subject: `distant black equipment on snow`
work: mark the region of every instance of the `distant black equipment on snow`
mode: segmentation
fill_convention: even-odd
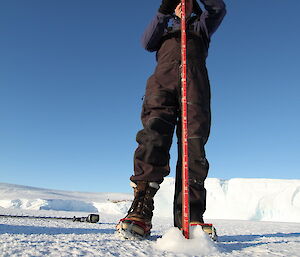
[[[98,214],[90,214],[86,217],[59,217],[41,216],[35,216],[17,215],[1,215],[0,213],[0,217],[9,218],[23,218],[40,219],[50,219],[67,220],[72,220],[74,223],[75,221],[80,222],[96,223],[98,222],[100,217],[99,216]]]

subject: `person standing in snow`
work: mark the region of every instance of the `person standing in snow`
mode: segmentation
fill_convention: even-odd
[[[117,230],[140,235],[144,237],[150,235],[154,205],[153,198],[163,180],[170,172],[169,161],[170,157],[169,152],[175,127],[178,140],[178,158],[176,170],[176,179],[174,201],[174,223],[175,227],[181,228],[182,213],[181,178],[182,171],[181,130],[181,63],[181,0],[162,0],[159,10],[147,28],[142,38],[143,47],[148,51],[156,53],[157,65],[153,75],[148,78],[141,116],[143,129],[138,132],[136,138],[138,145],[134,155],[134,175],[130,177],[131,185],[134,190],[134,199],[126,217],[120,220],[117,226]],[[206,158],[204,147],[209,137],[211,121],[210,100],[210,86],[206,66],[206,60],[211,37],[221,23],[226,13],[225,3],[221,0],[200,0],[206,11],[202,11],[196,0],[186,0],[187,30],[187,90],[188,112],[188,141],[189,163],[190,222],[197,224],[203,223],[203,214],[206,208],[206,191],[204,187],[204,182],[208,174],[209,164]]]

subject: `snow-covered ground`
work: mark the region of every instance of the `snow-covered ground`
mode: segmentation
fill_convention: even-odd
[[[262,222],[255,221],[211,220],[217,228],[219,236],[219,242],[207,246],[202,244],[201,238],[188,249],[183,248],[187,245],[183,238],[178,238],[178,235],[167,235],[167,240],[163,242],[163,249],[170,249],[162,251],[158,244],[157,239],[166,233],[172,226],[172,220],[169,218],[154,218],[154,227],[150,240],[138,241],[125,241],[119,238],[115,234],[115,225],[117,220],[123,216],[119,215],[100,214],[100,223],[96,224],[82,223],[60,220],[40,220],[30,219],[0,218],[0,256],[96,256],[217,256],[300,256],[300,223],[294,223]],[[48,211],[35,211],[34,214],[40,215],[45,215],[45,213],[55,216],[66,215],[72,216],[79,213],[64,213]],[[33,214],[27,211],[26,214]],[[186,253],[180,253],[181,250]]]
[[[74,222],[66,220],[60,220],[5,218],[0,218],[0,256],[183,256],[300,256],[300,180],[265,180],[235,179],[227,181],[216,179],[209,179],[206,184],[208,191],[208,203],[206,221],[214,223],[217,229],[219,237],[219,243],[212,243],[201,231],[194,231],[194,238],[189,240],[184,239],[178,231],[172,227],[172,214],[171,216],[173,187],[174,180],[170,178],[165,181],[155,200],[156,207],[151,240],[135,241],[122,240],[115,235],[115,224],[126,212],[132,198],[132,194],[98,193],[82,193],[43,189],[0,183],[0,214],[52,216],[61,217],[85,216],[91,213],[100,213],[100,222],[96,224]],[[275,222],[274,220],[286,220],[294,222]],[[261,221],[270,219],[274,221]]]

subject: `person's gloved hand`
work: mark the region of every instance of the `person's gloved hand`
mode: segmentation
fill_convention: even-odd
[[[162,2],[160,6],[158,11],[163,14],[173,14],[175,9],[178,4],[179,4],[180,0],[162,0]]]

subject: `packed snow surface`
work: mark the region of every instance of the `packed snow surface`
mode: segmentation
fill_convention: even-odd
[[[209,242],[200,231],[188,242],[182,237],[177,229],[172,228],[172,218],[154,218],[152,234],[149,240],[135,241],[125,240],[117,236],[115,232],[115,226],[121,215],[100,213],[100,222],[95,224],[75,222],[64,220],[24,219],[14,218],[0,218],[0,256],[6,257],[25,256],[49,256],[53,257],[60,256],[131,256],[144,257],[148,256],[159,257],[169,257],[174,256],[182,257],[203,256],[226,257],[242,257],[300,256],[300,223],[288,223],[252,221],[218,220],[207,220],[213,222],[217,229],[219,237],[219,243]],[[23,214],[35,215],[68,216],[78,215],[78,213],[53,211],[43,211],[22,210]],[[14,209],[8,210],[12,213],[21,211]],[[82,217],[87,213],[81,213]]]
[[[172,202],[174,189],[174,179],[170,178],[165,180],[155,199],[155,213],[152,232],[149,240],[136,241],[124,240],[115,233],[115,226],[118,220],[123,217],[131,203],[132,194],[70,192],[36,188],[0,183],[0,214],[63,217],[83,217],[91,213],[100,213],[100,220],[97,224],[74,222],[67,220],[16,218],[0,217],[0,256],[169,256],[224,256],[228,257],[243,256],[300,256],[299,190],[300,186],[299,180],[267,180],[235,179],[227,181],[216,179],[207,179],[206,186],[208,193],[208,201],[206,221],[214,224],[217,229],[219,239],[218,243],[212,242],[199,228],[191,232],[191,239],[186,240],[178,229],[173,227],[172,220]],[[295,222],[282,222],[258,221],[263,219],[289,221]],[[232,218],[246,220],[232,220]]]

